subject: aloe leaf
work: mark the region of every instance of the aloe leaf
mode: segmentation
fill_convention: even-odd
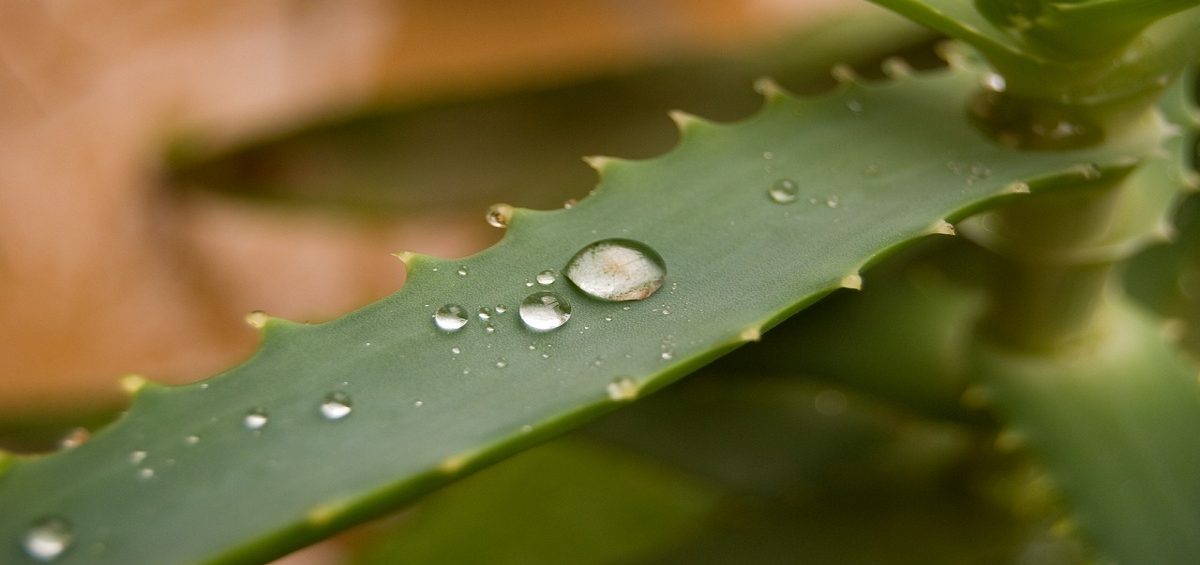
[[[1135,101],[1138,108],[1150,104],[1172,76],[1193,62],[1200,51],[1200,42],[1194,41],[1194,31],[1200,19],[1200,9],[1194,0],[1136,7],[1128,2],[1096,3],[1034,2],[995,0],[870,0],[977,48],[1007,81],[1005,92],[1024,98],[1093,107],[1111,106],[1101,114]],[[1110,13],[1128,9],[1142,17],[1115,16]]]
[[[0,561],[22,562],[22,539],[41,521],[52,517],[70,525],[72,539],[59,563],[242,563],[266,560],[383,513],[420,494],[656,389],[747,341],[835,288],[861,285],[860,273],[869,263],[907,242],[945,230],[944,218],[951,221],[1020,193],[1078,182],[1084,162],[1116,174],[1159,145],[1165,133],[1153,123],[1118,141],[1086,150],[1026,155],[992,143],[962,120],[962,109],[979,76],[971,70],[953,69],[878,86],[846,85],[834,93],[812,100],[794,100],[769,87],[764,110],[745,122],[722,126],[679,115],[681,146],[658,158],[640,162],[593,158],[602,178],[595,194],[568,211],[515,210],[503,241],[478,255],[457,262],[407,254],[409,282],[393,296],[327,324],[308,325],[258,317],[265,327],[262,347],[247,363],[205,382],[182,387],[141,386],[129,413],[80,447],[49,456],[17,459],[0,480]],[[665,287],[649,299],[623,304],[592,300],[560,278],[548,287],[575,308],[567,326],[541,334],[524,328],[515,311],[541,269],[561,269],[580,248],[607,238],[635,239],[660,253],[669,269]],[[509,311],[493,316],[491,334],[478,319],[456,333],[441,333],[430,320],[434,310],[450,302],[476,310],[504,303]],[[332,393],[345,394],[353,412],[333,422],[318,407]],[[796,201],[781,205],[768,196],[768,188],[783,179],[797,183]]]
[[[357,565],[405,563],[438,564],[488,563],[493,565],[539,563],[578,565],[636,562],[667,549],[698,533],[718,502],[718,491],[703,482],[640,457],[581,440],[565,438],[521,454],[442,491],[412,510],[391,534],[353,559]],[[470,532],[470,543],[462,543],[465,532]]]
[[[1105,337],[1081,350],[1051,355],[1021,354],[980,344],[972,358],[999,411],[1012,423],[1013,431],[1037,453],[1066,498],[1079,529],[1106,555],[1123,563],[1193,563],[1200,548],[1200,452],[1195,442],[1200,433],[1200,394],[1195,367],[1163,340],[1161,326],[1127,305],[1120,304],[1108,311]]]

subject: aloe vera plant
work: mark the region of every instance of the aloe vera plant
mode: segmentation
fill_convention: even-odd
[[[894,59],[885,65],[887,80],[866,82],[839,67],[837,88],[820,96],[798,97],[762,80],[763,108],[747,120],[723,125],[678,112],[679,146],[652,160],[589,157],[600,178],[594,193],[568,209],[544,211],[494,206],[488,220],[507,229],[502,242],[474,256],[454,261],[401,252],[409,279],[393,296],[328,323],[302,324],[254,313],[249,321],[262,328],[262,348],[246,363],[199,383],[172,388],[134,377],[124,382],[135,398],[128,412],[78,447],[43,456],[0,455],[0,563],[249,563],[266,561],[403,506],[419,496],[644,397],[749,342],[827,296],[831,298],[721,365],[740,365],[764,373],[808,372],[902,407],[998,438],[1001,447],[1031,453],[1062,501],[1071,529],[1101,558],[1130,563],[1190,563],[1200,552],[1200,401],[1195,365],[1175,338],[1195,317],[1185,305],[1152,315],[1127,296],[1122,280],[1173,280],[1190,265],[1186,245],[1162,273],[1138,273],[1137,251],[1169,238],[1175,205],[1195,188],[1196,80],[1198,2],[1159,0],[1029,1],[877,0],[888,7],[959,41],[943,48],[948,67],[917,73]],[[713,505],[712,485],[667,476],[621,483],[659,504],[638,506],[638,515],[663,524],[671,539],[685,535],[687,518]],[[606,432],[616,445],[652,431],[647,416]],[[600,456],[566,444],[529,468]],[[915,290],[903,274],[930,263],[940,269],[937,283]],[[924,250],[930,240],[960,235],[954,252]],[[464,503],[442,500],[442,514],[461,514]],[[526,488],[516,474],[495,488]]]

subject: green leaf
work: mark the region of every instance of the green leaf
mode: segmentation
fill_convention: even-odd
[[[395,532],[354,560],[358,565],[403,563],[440,564],[487,563],[494,565],[540,563],[579,565],[631,562],[669,547],[698,532],[717,501],[717,493],[705,484],[636,457],[579,440],[562,440],[531,450],[438,493],[413,510]],[[469,533],[470,541],[464,544],[464,533]]]
[[[1023,99],[1104,109],[1092,118],[1118,117],[1121,111],[1150,104],[1172,76],[1193,62],[1200,53],[1200,42],[1194,41],[1194,31],[1200,20],[1200,9],[1194,0],[1151,2],[1160,6],[1132,8],[1129,2],[1074,3],[1015,0],[870,0],[975,47],[1007,80],[1005,92]],[[1139,17],[1113,14],[1127,11],[1139,13]]]
[[[75,537],[59,563],[242,563],[266,560],[388,511],[429,490],[663,386],[749,340],[835,288],[858,285],[862,268],[899,246],[940,230],[943,218],[953,220],[1022,192],[1078,182],[1081,164],[1094,163],[1116,174],[1159,145],[1164,133],[1152,124],[1114,143],[1086,150],[1027,155],[995,145],[966,123],[961,110],[979,77],[974,71],[954,69],[878,86],[849,85],[821,98],[799,101],[770,90],[765,110],[744,122],[725,126],[681,116],[682,145],[650,161],[593,160],[602,176],[596,194],[570,210],[515,212],[503,241],[474,257],[455,262],[408,254],[409,280],[397,294],[332,322],[311,326],[267,318],[261,350],[243,365],[203,383],[177,388],[145,385],[127,415],[82,446],[50,456],[18,459],[0,480],[0,561],[22,562],[21,539],[38,520],[57,516],[71,524]],[[548,287],[573,305],[573,316],[561,330],[536,334],[523,327],[515,311],[542,269],[561,269],[580,248],[605,238],[635,239],[657,250],[668,266],[666,286],[650,299],[623,304],[595,301],[560,279]],[[476,309],[504,304],[509,310],[492,318],[493,334],[477,319],[455,334],[442,333],[429,319],[434,310],[449,302]],[[354,411],[337,421],[324,420],[318,407],[334,391],[348,395]],[[796,182],[799,197],[789,205],[772,202],[767,188],[784,178]],[[246,429],[243,420],[253,409],[262,409],[268,423],[258,431]]]
[[[1104,554],[1123,563],[1193,564],[1200,551],[1200,454],[1196,441],[1200,434],[1200,392],[1195,367],[1161,339],[1162,327],[1123,303],[1108,309],[1104,337],[1077,350],[1051,355],[1020,354],[981,343],[973,354],[973,365],[993,398],[997,409],[1012,423],[1013,431],[1035,451],[1063,492],[1079,528]]]

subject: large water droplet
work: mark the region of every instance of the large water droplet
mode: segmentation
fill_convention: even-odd
[[[549,292],[538,292],[528,296],[521,304],[519,308],[519,315],[526,326],[535,331],[549,331],[559,328],[567,322],[571,314],[571,306],[566,300],[556,294]]]
[[[466,310],[461,306],[456,304],[446,304],[440,308],[434,313],[433,318],[435,324],[439,329],[449,332],[454,332],[459,330],[466,325],[469,320]]]
[[[243,417],[243,427],[249,430],[255,431],[260,430],[266,426],[268,422],[268,418],[266,412],[261,408],[253,408]]]
[[[352,410],[352,405],[350,397],[345,393],[340,391],[336,391],[328,394],[319,406],[322,417],[328,420],[339,420],[349,415]]]
[[[70,546],[74,536],[73,527],[65,520],[58,517],[49,517],[38,521],[26,532],[22,544],[25,551],[28,555],[38,561],[47,562],[53,561],[63,554]]]
[[[615,301],[642,300],[652,295],[662,286],[666,273],[665,263],[658,253],[642,243],[625,239],[608,239],[593,243],[582,249],[569,261],[566,271],[567,278],[582,291],[591,296],[602,300]]]
[[[539,284],[543,286],[547,286],[553,284],[557,279],[556,273],[552,270],[545,270],[536,275],[536,280]]]
[[[793,202],[799,197],[799,187],[797,183],[790,179],[780,179],[773,182],[768,188],[768,195],[774,202],[784,204]]]

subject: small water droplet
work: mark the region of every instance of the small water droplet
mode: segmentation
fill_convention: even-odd
[[[848,100],[846,103],[846,107],[853,113],[857,114],[863,112],[863,107],[862,103],[856,100]]]
[[[497,360],[494,364],[495,367],[499,369],[505,369],[508,365],[508,361],[502,357]]]
[[[421,400],[417,400],[413,402],[414,407],[422,407],[424,404],[425,403]]]
[[[466,265],[462,265],[457,269],[456,273],[461,277],[465,277],[468,275],[468,271]]]
[[[542,353],[541,356],[542,359],[548,359],[551,357],[549,353]]]
[[[199,443],[200,439],[199,435],[190,435],[184,438],[185,444],[190,445],[195,445]]]
[[[774,157],[774,153],[769,151],[767,151],[762,154],[763,159],[766,160],[772,160]]]
[[[507,312],[507,308],[508,307],[503,304],[498,304],[495,308],[495,312],[498,314],[502,314]]]
[[[489,207],[485,216],[487,223],[493,227],[500,228],[506,228],[511,218],[514,209],[509,204],[498,203]]]
[[[579,202],[575,199],[568,199],[564,201],[563,208],[568,209],[574,208]]]
[[[536,282],[544,287],[552,284],[558,279],[556,273],[552,270],[544,270],[536,275]]]
[[[778,179],[772,183],[768,188],[768,195],[774,202],[784,204],[793,202],[798,198],[799,192],[799,185],[794,181],[790,179]]]
[[[492,315],[492,310],[487,307],[481,307],[478,311],[478,318],[482,321],[487,321],[491,319]]]
[[[135,465],[141,463],[147,456],[147,452],[142,450],[137,450],[130,453],[128,458],[129,462]]]
[[[532,427],[532,426],[527,424],[521,426],[520,431],[523,433],[527,433],[531,432],[533,428]]]
[[[256,431],[260,430],[266,426],[268,422],[268,418],[266,412],[261,408],[253,408],[243,417],[243,427],[249,430]]]
[[[465,309],[461,306],[456,304],[446,304],[440,308],[434,313],[433,318],[436,326],[440,329],[447,332],[454,332],[459,330],[466,325],[469,319]]]
[[[672,360],[674,356],[673,352],[667,350],[663,350],[660,355],[661,359],[666,360]]]
[[[455,346],[451,348],[451,350],[452,354],[457,355],[461,353],[461,348],[456,346]]]
[[[60,439],[58,443],[61,449],[72,449],[81,445],[87,441],[90,437],[90,432],[86,428],[80,427],[76,427],[71,430]]]
[[[320,412],[323,418],[327,420],[339,420],[344,418],[352,412],[352,403],[350,398],[345,392],[339,391],[334,391],[325,396],[319,407]]]
[[[839,199],[837,195],[832,195],[826,198],[826,206],[830,208],[837,208],[839,205]]]
[[[491,334],[495,332],[495,328],[493,324],[489,323],[485,325],[484,329],[486,334]]]
[[[25,534],[22,544],[23,548],[28,555],[37,561],[48,562],[55,560],[70,548],[74,535],[72,525],[63,518],[54,516],[38,520]]]
[[[592,243],[581,250],[569,261],[566,271],[567,278],[582,291],[595,298],[611,301],[642,300],[654,294],[662,285],[666,275],[666,267],[662,258],[656,251],[642,243],[625,239],[608,239]]]
[[[527,327],[535,331],[549,331],[559,328],[567,322],[571,315],[571,306],[567,301],[558,295],[550,292],[538,292],[528,296],[521,304],[519,308],[519,314],[521,319]]]
[[[138,480],[145,481],[154,478],[155,474],[154,469],[147,467],[143,467],[137,470],[136,476]]]
[[[879,165],[875,164],[869,164],[864,167],[863,172],[865,176],[876,176],[880,173],[880,169]]]

